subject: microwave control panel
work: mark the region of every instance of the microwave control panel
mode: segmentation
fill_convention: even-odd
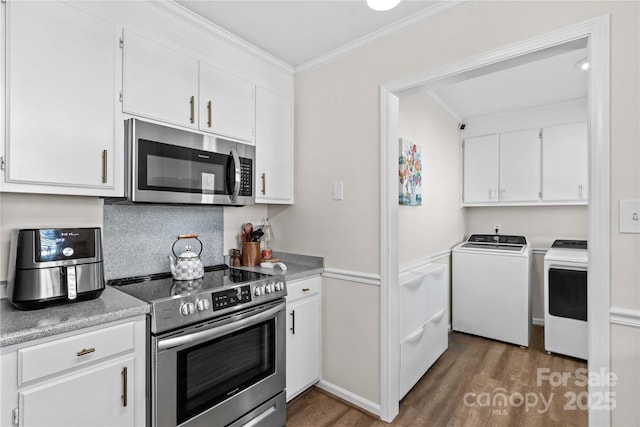
[[[245,158],[240,158],[240,166],[241,172],[240,185],[239,196],[252,196],[252,191],[253,175],[252,173],[253,169],[252,160]]]

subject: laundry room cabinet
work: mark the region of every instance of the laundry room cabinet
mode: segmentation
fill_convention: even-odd
[[[537,129],[528,130],[483,136],[465,139],[463,147],[464,153],[464,180],[463,199],[465,203],[537,202],[539,190],[540,163],[539,134]]]
[[[463,206],[495,206],[585,204],[588,200],[588,138],[586,122],[580,122],[465,138],[463,142]]]
[[[287,313],[286,328],[287,335],[286,344],[286,400],[290,400],[312,385],[320,379],[321,359],[320,360],[321,351],[320,344],[321,340],[320,319],[320,286],[321,280],[320,276],[313,277],[287,283],[286,309]]]
[[[117,102],[118,33],[115,24],[75,7],[73,2],[48,1],[44,2],[12,1],[4,3],[7,24],[2,26],[6,37],[6,90],[2,91],[6,109],[6,138],[0,166],[4,176],[0,188],[5,191],[105,196],[118,195],[122,164],[118,159],[120,136],[116,122]]]
[[[569,201],[576,202],[586,202],[588,198],[588,133],[587,122],[573,123],[542,128],[542,201],[554,202]]]

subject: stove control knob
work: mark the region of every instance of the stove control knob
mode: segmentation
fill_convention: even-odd
[[[279,291],[283,290],[283,286],[282,282],[276,282],[275,285],[275,291]]]
[[[195,310],[195,306],[193,303],[187,302],[188,303],[183,303],[180,307],[180,312],[185,316],[193,314]]]
[[[196,307],[198,311],[205,311],[209,309],[210,305],[209,301],[206,299],[201,299],[196,302]]]
[[[256,286],[254,290],[254,294],[255,296],[259,296],[262,295],[262,287],[260,286]]]

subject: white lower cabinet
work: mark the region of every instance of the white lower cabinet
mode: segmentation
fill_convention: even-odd
[[[400,287],[400,367],[399,386],[400,398],[404,397],[448,347],[448,279],[447,266],[442,264],[428,264],[423,267],[401,274],[399,279]]]
[[[0,425],[16,425],[22,427],[48,426],[117,426],[121,427],[145,425],[145,320],[142,316],[132,321],[80,332],[59,339],[51,338],[26,343],[3,349],[1,358],[2,378],[2,415]]]
[[[311,278],[299,280],[287,284],[288,295],[286,299],[287,310],[286,373],[286,396],[287,402],[315,383],[320,379],[321,360],[320,355],[321,350],[320,345],[321,338],[320,331],[320,286],[321,280],[319,275]]]

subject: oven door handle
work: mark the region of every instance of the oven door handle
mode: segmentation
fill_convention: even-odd
[[[162,339],[158,341],[157,346],[158,350],[164,350],[179,346],[196,344],[202,342],[222,336],[230,332],[238,330],[247,326],[250,326],[272,318],[275,314],[284,309],[284,302],[274,307],[242,319],[237,321],[233,321],[224,325],[182,336],[170,338]]]

